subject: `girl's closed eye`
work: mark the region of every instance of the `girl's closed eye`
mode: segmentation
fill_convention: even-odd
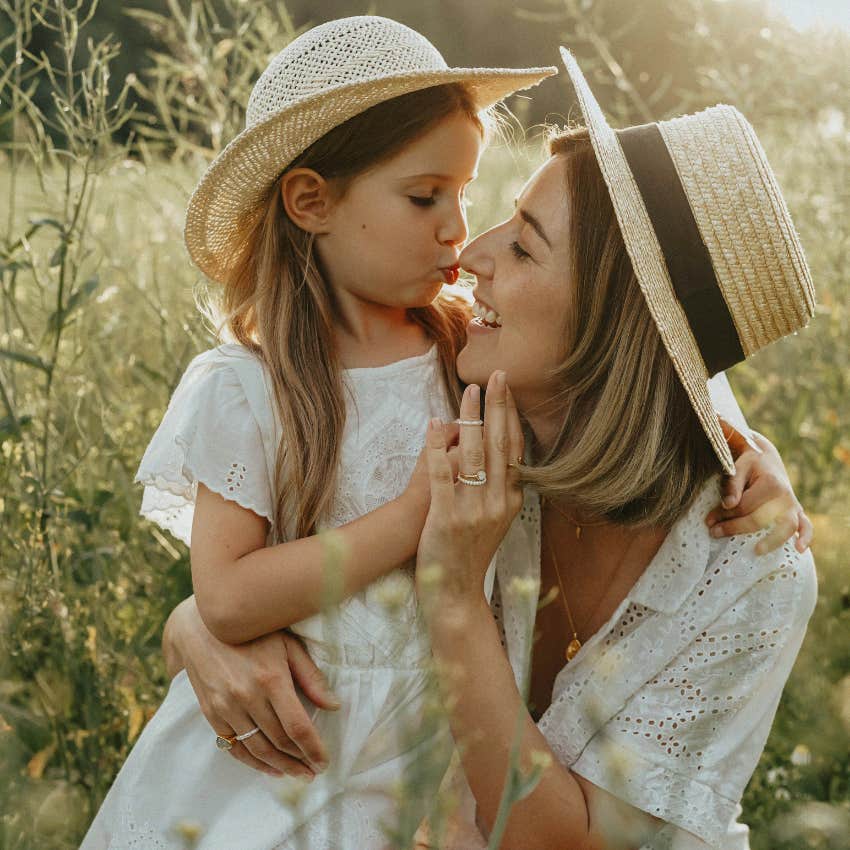
[[[432,206],[436,200],[436,195],[431,195],[429,196],[408,196],[412,203],[417,206],[424,207]]]
[[[513,253],[519,260],[523,260],[530,259],[531,255],[522,248],[518,242],[515,240],[510,244],[510,248]]]

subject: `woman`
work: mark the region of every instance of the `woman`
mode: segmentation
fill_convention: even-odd
[[[476,425],[463,426],[462,464],[468,482],[441,481],[439,431],[432,434],[433,505],[420,547],[419,582],[424,595],[441,599],[428,618],[436,654],[454,662],[462,673],[451,718],[457,738],[464,740],[463,765],[485,833],[494,828],[516,723],[523,724],[521,766],[526,767],[534,750],[554,757],[536,789],[511,812],[504,847],[608,846],[612,841],[598,833],[598,807],[606,804],[629,823],[628,846],[639,846],[644,831],[665,829],[685,846],[746,847],[745,832],[733,825],[736,801],[759,753],[811,605],[811,562],[786,546],[780,553],[758,559],[743,537],[712,545],[702,520],[719,497],[716,472],[734,470],[711,409],[695,408],[684,391],[633,275],[601,177],[592,175],[593,149],[582,139],[571,141],[529,183],[513,218],[467,247],[463,260],[479,277],[479,297],[503,316],[501,330],[474,329],[458,365],[464,380],[484,382],[494,369],[509,372],[511,388],[532,435],[524,478],[550,497],[542,513],[530,488],[520,520],[511,525],[520,501],[513,479],[499,491],[499,446],[513,442],[508,460],[521,450],[517,417],[507,415],[511,396],[494,380],[490,387],[486,446]],[[172,672],[185,662],[210,722],[234,721],[258,699],[270,701],[282,726],[232,755],[260,769],[292,767],[289,758],[320,762],[323,754],[288,677],[292,666],[306,694],[321,706],[332,707],[298,645],[281,634],[230,650],[209,640],[189,600],[170,619],[164,643]],[[771,596],[747,595],[767,585],[796,588],[784,610],[793,616],[765,636],[734,631],[734,616],[769,619]],[[498,623],[482,600],[483,570],[510,525],[499,559],[498,585],[508,656],[502,651]],[[721,695],[712,685],[728,671],[687,660],[728,656],[760,659]],[[543,608],[536,623],[541,636],[530,667],[532,717],[522,700],[537,593],[558,586],[560,598]],[[572,300],[564,274],[584,251],[585,267],[601,269],[599,277]],[[583,154],[585,182],[564,190],[567,162]],[[797,561],[799,580],[774,582],[780,558]],[[743,612],[724,607],[719,587],[735,589],[748,606]],[[719,613],[707,623],[676,616],[687,610]],[[618,739],[659,747],[670,764]],[[643,715],[645,701],[669,707],[669,716]],[[646,643],[637,660],[621,650],[633,638]],[[461,419],[476,421],[476,400],[468,394]],[[563,342],[590,338],[600,350],[571,348]],[[484,747],[468,736],[468,716],[483,733]],[[782,517],[790,533],[798,526],[796,505]],[[598,442],[610,434],[612,417],[623,439],[615,443]],[[578,690],[570,680],[575,670],[592,670]],[[730,715],[733,722],[715,735],[710,724]],[[693,728],[703,745],[693,750],[684,733]],[[577,215],[576,197],[594,202]],[[446,488],[458,489],[454,512]],[[227,665],[227,674],[210,673],[212,665]],[[608,319],[613,304],[620,310],[619,322]],[[613,780],[608,750],[618,756]],[[611,643],[624,663],[612,665]],[[617,714],[631,700],[638,701],[628,714]],[[754,683],[763,683],[755,701],[750,698]],[[444,582],[431,567],[442,563]],[[648,642],[637,632],[651,625]],[[758,677],[769,665],[767,685]]]
[[[433,648],[464,770],[484,833],[500,832],[504,848],[699,847],[746,848],[747,828],[737,823],[740,798],[760,756],[782,691],[814,608],[816,589],[813,559],[787,545],[764,558],[756,555],[757,534],[712,541],[701,520],[719,494],[718,473],[733,463],[708,400],[706,377],[806,324],[815,306],[810,276],[788,212],[753,130],[734,108],[719,106],[694,115],[615,133],[609,128],[572,56],[562,51],[589,129],[555,138],[551,158],[525,186],[512,217],[465,248],[460,263],[478,276],[477,298],[502,316],[500,330],[479,329],[458,358],[459,375],[470,384],[461,406],[460,484],[452,482],[441,429],[428,431],[431,507],[419,545],[417,576]],[[500,804],[513,745],[520,770],[541,766],[537,786],[500,821]],[[489,559],[500,545],[497,574],[508,659],[482,587]],[[479,425],[475,383],[489,379],[484,435]],[[530,427],[530,468],[522,466],[523,436],[517,407]],[[539,590],[561,596],[534,617]],[[526,678],[530,679],[530,711],[521,697]],[[523,495],[518,470],[535,487]],[[522,508],[521,520],[503,540],[513,517]],[[532,652],[531,626],[540,634]]]

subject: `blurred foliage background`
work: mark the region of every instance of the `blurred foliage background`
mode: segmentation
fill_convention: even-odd
[[[214,342],[196,314],[193,298],[201,282],[181,243],[183,215],[190,192],[211,158],[240,130],[251,85],[272,56],[304,28],[336,16],[374,12],[396,18],[424,32],[455,65],[556,64],[558,42],[575,50],[611,120],[624,126],[724,102],[738,105],[754,124],[778,175],[808,254],[820,303],[811,327],[731,371],[730,378],[749,421],[779,446],[801,499],[815,520],[820,599],[800,658],[787,688],[764,756],[743,800],[755,850],[850,847],[850,511],[848,300],[844,274],[848,259],[850,37],[846,29],[796,29],[763,0],[491,0],[412,3],[408,0],[256,2],[252,0],[49,0],[0,0],[0,299],[0,670],[0,847],[12,850],[61,850],[76,847],[112,779],[167,688],[159,642],[166,615],[191,590],[187,550],[136,516],[141,497],[131,478],[188,359]],[[534,127],[547,119],[562,123],[576,115],[573,93],[561,78],[509,103],[529,134],[492,146],[470,197],[473,234],[499,219],[544,152]]]

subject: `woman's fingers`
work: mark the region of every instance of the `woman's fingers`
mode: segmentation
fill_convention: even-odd
[[[485,458],[483,436],[481,426],[476,424],[465,424],[460,426],[460,473],[465,476],[476,477],[480,471],[485,470]],[[475,384],[471,384],[465,389],[460,408],[460,420],[468,422],[474,422],[480,418],[480,388]]]
[[[803,509],[799,507],[798,512],[798,521],[797,532],[798,538],[796,544],[797,550],[802,553],[810,546],[813,538],[814,530],[811,522]]]
[[[431,419],[426,436],[426,451],[431,495],[430,512],[444,511],[453,511],[454,501],[454,477],[449,459],[447,454],[442,422],[438,419]],[[473,426],[461,426],[465,429]]]
[[[328,763],[329,758],[325,746],[296,693],[288,668],[284,668],[276,678],[267,684],[268,701],[280,725],[280,731],[274,726],[271,730],[273,743],[286,745],[286,739],[280,736],[281,730],[298,749],[301,757],[311,769],[317,772],[324,770]]]
[[[485,410],[485,430],[484,439],[486,447],[486,470],[489,493],[499,494],[504,492],[509,444],[506,417],[506,390],[505,371],[496,371],[490,377],[487,388]]]
[[[506,411],[509,449],[508,454],[508,463],[522,462],[521,460],[524,456],[524,437],[518,411],[510,387],[506,383]],[[515,474],[510,478],[513,484],[518,478],[516,471],[512,470]]]
[[[287,632],[281,632],[285,646],[286,657],[293,682],[297,684],[308,698],[318,707],[327,710],[338,710],[341,706],[340,701],[330,688],[324,675],[316,665],[298,638]]]

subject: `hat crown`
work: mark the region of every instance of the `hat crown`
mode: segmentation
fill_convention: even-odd
[[[439,52],[425,37],[403,24],[378,16],[356,16],[331,21],[313,28],[296,38],[277,54],[256,82],[249,99],[246,115],[247,129],[288,107],[312,97],[353,84],[378,81],[382,78],[407,73],[425,73],[445,70],[448,66]]]

